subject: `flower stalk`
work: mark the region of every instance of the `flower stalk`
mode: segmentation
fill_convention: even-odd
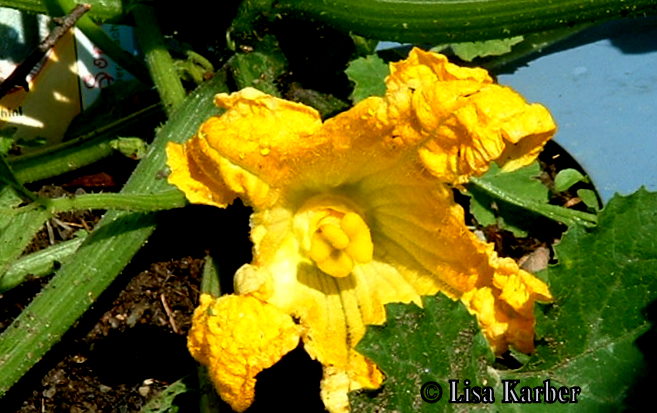
[[[145,5],[135,5],[133,12],[136,23],[136,34],[144,53],[148,69],[166,110],[169,115],[182,102],[186,94],[179,77],[175,64],[166,47],[163,36],[156,21],[153,8]]]
[[[44,207],[49,213],[53,214],[76,210],[104,209],[115,210],[121,210],[137,212],[145,212],[165,210],[179,208],[186,205],[186,201],[184,196],[180,191],[173,189],[153,193],[143,194],[109,193],[87,194],[68,197],[52,198],[41,198],[32,204],[15,210],[16,212],[20,212],[26,208],[33,208]]]

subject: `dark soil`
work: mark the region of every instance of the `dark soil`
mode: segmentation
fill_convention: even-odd
[[[25,399],[20,403],[17,399],[11,408],[20,413],[45,412],[138,412],[148,398],[185,374],[193,368],[193,362],[185,350],[185,333],[189,327],[191,314],[194,308],[202,259],[186,257],[174,261],[154,263],[131,279],[90,329],[79,326],[55,351],[55,355],[44,362],[51,365],[39,382],[32,383],[33,389],[24,393]]]

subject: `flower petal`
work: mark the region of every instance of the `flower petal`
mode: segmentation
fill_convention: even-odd
[[[241,412],[250,406],[254,399],[256,376],[260,371],[271,366],[287,353],[297,347],[300,336],[300,328],[289,315],[282,312],[274,306],[251,296],[226,295],[217,299],[205,294],[200,297],[200,304],[194,313],[192,326],[188,338],[188,347],[193,357],[208,367],[209,375],[222,398],[236,411]]]
[[[306,167],[302,159],[317,146],[327,142],[312,136],[321,125],[319,114],[310,107],[270,96],[252,88],[247,88],[232,94],[218,94],[215,98],[216,105],[228,109],[221,116],[213,117],[202,124],[196,136],[183,145],[171,143],[167,146],[168,164],[172,171],[168,181],[184,191],[190,202],[225,207],[239,196],[247,204],[257,207],[264,208],[274,204],[278,196],[276,189],[298,174],[296,169]]]
[[[263,93],[253,88],[246,88],[238,92],[230,94],[218,94],[215,98],[215,104],[228,110],[221,116],[211,118],[201,126],[198,135],[205,138],[209,146],[223,157],[275,187],[286,181],[299,165],[301,158],[321,143],[314,135],[321,126],[321,120],[317,111],[309,106],[277,98]]]
[[[473,175],[480,175],[486,171],[491,161],[496,161],[508,170],[530,164],[557,129],[549,113],[543,106],[536,104],[527,104],[522,97],[507,87],[492,84],[492,80],[485,70],[477,68],[465,68],[449,63],[443,55],[413,49],[407,60],[391,65],[391,73],[386,82],[388,89],[386,96],[388,117],[397,124],[394,134],[404,136],[407,141],[413,144],[420,144],[419,153],[424,164],[442,183],[463,184]]]
[[[499,354],[507,350],[510,345],[523,352],[528,353],[534,350],[534,328],[535,324],[534,305],[536,301],[543,302],[551,301],[552,297],[545,283],[534,276],[519,268],[516,262],[509,258],[498,257],[491,244],[478,243],[478,249],[489,257],[488,265],[493,269],[494,273],[491,281],[486,284],[481,283],[477,287],[465,292],[461,299],[469,310],[476,315],[484,333],[494,351]]]
[[[375,250],[375,260],[387,262],[395,268],[403,278],[394,283],[398,286],[409,286],[420,295],[432,295],[440,291],[455,299],[461,299],[476,316],[492,348],[498,353],[505,351],[510,345],[527,352],[533,350],[534,322],[533,308],[536,301],[548,301],[552,298],[545,284],[530,274],[521,270],[513,259],[497,257],[492,244],[482,242],[465,227],[463,208],[454,202],[452,191],[441,186],[434,187],[432,178],[425,174],[405,175],[391,171],[389,175],[378,175],[361,183],[360,199],[369,207],[364,212],[369,218]]]
[[[383,376],[373,363],[355,350],[356,345],[364,335],[367,325],[384,323],[386,315],[384,305],[391,302],[414,302],[421,305],[420,295],[394,265],[374,260],[364,264],[356,264],[351,274],[342,278],[333,277],[319,270],[312,261],[301,253],[299,241],[293,230],[293,216],[282,211],[270,210],[255,213],[252,220],[255,249],[254,261],[260,266],[251,265],[248,271],[239,270],[239,280],[236,284],[238,293],[254,291],[251,285],[259,285],[257,293],[271,303],[299,320],[304,329],[303,340],[306,351],[324,365],[324,376],[322,382],[322,398],[327,409],[332,412],[344,412],[348,407],[347,392],[365,388],[377,388],[382,382]]]
[[[196,149],[192,143],[182,145],[170,142],[166,148],[167,162],[171,171],[167,181],[185,193],[186,198],[192,203],[210,205],[224,208],[236,198],[237,194],[230,190],[221,178],[221,174],[217,172],[217,166],[210,162],[205,162],[205,159],[194,154]]]

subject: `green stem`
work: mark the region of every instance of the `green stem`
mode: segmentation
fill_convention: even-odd
[[[78,20],[76,25],[89,39],[93,44],[99,48],[119,65],[132,74],[136,78],[145,83],[149,83],[148,75],[142,62],[123,49],[112,39],[104,32],[102,28],[92,21],[89,16],[85,15]],[[52,17],[62,16],[75,7],[76,3],[72,0],[42,0],[49,13]]]
[[[469,185],[472,185],[491,196],[508,203],[536,213],[556,221],[561,222],[569,226],[580,225],[587,227],[592,227],[597,225],[597,216],[593,214],[553,205],[532,201],[518,197],[514,194],[506,191],[502,188],[494,185],[479,178],[474,177],[470,178]]]
[[[36,209],[19,214],[5,215],[0,215],[0,274],[3,274],[18,258],[32,240],[35,234],[42,228],[44,224],[51,216],[44,208]],[[13,208],[19,205],[21,201],[15,191],[8,187],[0,188],[0,201],[5,209]],[[0,351],[0,360],[2,356]]]
[[[5,156],[0,155],[0,186],[7,185],[13,189],[18,195],[22,197],[33,201],[37,199],[36,195],[23,186],[23,184],[18,180],[7,162],[4,157]]]
[[[416,43],[449,43],[504,38],[584,23],[594,23],[625,16],[657,15],[657,0],[597,0],[593,1],[579,0],[372,0],[326,0],[322,1],[302,0],[279,0],[268,14],[275,16],[281,13],[295,14],[307,19],[313,19],[327,23],[344,31],[376,39]],[[254,7],[262,10],[268,6],[261,1],[253,1]]]
[[[208,374],[207,366],[199,364],[197,367],[197,375],[199,386],[199,413],[218,413],[220,408],[220,403],[218,394]],[[221,288],[219,274],[216,264],[210,255],[207,255],[204,266],[200,289],[201,294],[209,294],[214,297],[219,297],[221,294]]]
[[[222,404],[216,388],[209,376],[208,369],[205,365],[198,364],[197,369],[197,375],[199,391],[199,413],[221,413],[222,407],[221,409]]]
[[[97,129],[90,133],[55,146],[28,155],[11,158],[9,162],[14,173],[19,182],[26,183],[33,182],[62,174],[90,164],[110,155],[114,150],[110,145],[109,141],[115,138],[120,131],[136,124],[142,123],[161,113],[160,105],[152,105],[130,115]]]
[[[42,357],[92,304],[117,276],[146,241],[155,228],[155,214],[120,211],[108,211],[72,258],[64,263],[40,294],[36,296],[14,321],[0,336],[0,397]],[[213,97],[216,93],[229,91],[225,85],[225,74],[218,73],[215,77],[189,96],[171,118],[158,132],[146,156],[139,164],[121,192],[127,194],[146,193],[162,191],[171,188],[160,175],[165,169],[165,147],[168,141],[182,141],[194,134],[202,121],[219,112],[213,104]]]
[[[216,265],[214,261],[210,255],[207,254],[204,266],[200,289],[202,294],[209,294],[215,297],[219,297],[221,294],[221,289],[219,273]]]
[[[168,114],[181,103],[185,97],[185,92],[173,61],[166,47],[163,36],[158,27],[153,7],[138,5],[134,8],[133,13],[136,23],[136,34],[141,47],[144,52],[148,68],[152,78]]]
[[[52,214],[75,210],[98,209],[125,210],[139,212],[158,211],[184,207],[186,204],[186,199],[183,193],[176,189],[172,189],[150,194],[136,194],[110,193],[88,194],[69,197],[56,198],[52,199],[44,198],[40,199],[35,203],[22,208],[30,208],[33,205],[39,205],[43,206]],[[21,207],[15,211],[21,211]]]
[[[40,277],[50,274],[54,269],[55,263],[64,261],[74,254],[85,239],[87,235],[85,234],[70,240],[58,243],[52,246],[22,257],[16,261],[9,267],[5,273],[0,276],[0,294],[17,286],[26,280],[28,276],[35,277]]]

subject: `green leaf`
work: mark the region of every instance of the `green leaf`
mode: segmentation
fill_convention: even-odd
[[[360,56],[371,55],[369,54],[375,53],[379,40],[364,37],[351,33],[349,35],[353,42],[355,50],[355,55]]]
[[[588,180],[585,176],[578,171],[572,168],[568,168],[563,170],[559,171],[555,177],[554,184],[554,188],[556,192],[562,192],[568,190],[570,187],[579,182],[587,182]]]
[[[87,236],[86,232],[84,232],[72,240],[60,242],[49,247],[13,260],[4,274],[0,275],[0,294],[15,287],[24,281],[29,277],[39,277],[51,274],[54,270],[57,263],[65,262],[69,257],[73,255]]]
[[[249,87],[253,87],[271,95],[279,97],[281,96],[275,83],[278,78],[284,74],[287,68],[287,60],[278,47],[277,42],[273,36],[266,36],[261,42],[256,45],[254,51],[247,53],[238,53],[231,58],[228,64],[230,68],[233,79],[238,89]]]
[[[350,105],[338,98],[330,94],[320,92],[310,89],[303,88],[295,83],[291,83],[286,93],[286,98],[293,101],[301,103],[314,108],[318,111],[323,119],[330,117],[348,108]]]
[[[210,255],[206,255],[205,264],[204,262],[203,272],[200,290],[202,294],[209,294],[214,297],[219,297],[221,294],[221,286],[220,282],[219,271],[216,265],[215,261]]]
[[[501,228],[511,231],[518,237],[525,237],[528,224],[532,219],[528,217],[527,211],[521,209],[496,200],[488,194],[473,186],[468,186],[468,194],[471,198],[470,211],[481,226],[497,225]],[[506,191],[517,195],[530,202],[548,204],[548,188],[536,178],[540,173],[540,167],[537,161],[532,164],[512,172],[503,172],[496,164],[492,164],[490,170],[479,179],[492,184]]]
[[[140,138],[136,137],[119,137],[109,142],[110,146],[115,150],[119,151],[123,155],[129,158],[133,159],[138,160],[144,157],[146,153],[147,149],[147,143]]]
[[[423,298],[424,311],[413,305],[387,304],[387,322],[384,327],[370,326],[357,349],[374,361],[387,374],[383,389],[375,394],[365,393],[351,394],[354,411],[463,411],[467,405],[449,403],[449,379],[460,380],[459,388],[462,393],[464,379],[470,380],[472,386],[491,386],[495,393],[495,405],[481,404],[472,406],[497,411],[532,411],[547,412],[558,408],[567,411],[576,407],[577,411],[617,411],[622,409],[631,386],[639,380],[645,368],[644,356],[634,343],[652,327],[644,313],[647,306],[657,298],[657,245],[653,234],[657,233],[657,194],[641,190],[628,197],[614,197],[600,215],[599,225],[592,229],[573,227],[556,248],[559,263],[545,271],[555,302],[537,308],[537,334],[539,341],[535,352],[520,370],[506,370],[492,363],[492,357],[474,321],[462,305],[440,296]],[[546,379],[553,388],[578,386],[581,391],[576,405],[556,403],[502,404],[503,380],[520,380],[516,393],[524,386],[543,386]],[[420,393],[421,385],[432,380],[443,387],[443,398],[434,405],[423,402]]]
[[[150,400],[140,411],[140,413],[176,413],[180,411],[180,406],[177,405],[175,400],[178,396],[188,392],[193,391],[185,381],[184,378],[173,383]]]
[[[382,59],[375,55],[370,55],[353,60],[350,62],[345,72],[350,80],[354,82],[355,86],[350,97],[354,104],[370,96],[384,96],[386,89],[384,79],[389,73],[389,69],[387,64]]]
[[[14,145],[14,139],[12,135],[17,130],[14,126],[13,131],[8,128],[0,129],[0,156],[6,156]]]
[[[543,198],[547,190],[538,186],[536,181],[532,183],[533,174],[537,173],[536,166],[531,165],[511,173],[502,172],[496,165],[492,165],[487,174],[482,177],[471,177],[467,187],[470,196],[485,209],[494,211],[497,217],[502,219],[497,225],[515,231],[517,236],[522,236],[526,227],[534,223],[536,217],[526,216],[531,212],[565,224],[569,226],[581,225],[587,227],[591,227],[597,225],[597,215],[550,204]],[[483,221],[489,216],[482,216]],[[528,172],[532,175],[522,176]]]
[[[540,347],[522,372],[523,376],[537,377],[550,375],[556,381],[569,385],[582,386],[582,396],[577,410],[617,410],[622,407],[626,394],[644,367],[644,358],[635,344],[636,340],[650,328],[650,322],[646,320],[644,312],[647,306],[657,298],[657,243],[654,236],[657,231],[657,194],[641,190],[627,197],[614,196],[600,215],[598,227],[586,230],[578,227],[571,229],[556,248],[556,254],[559,264],[548,268],[547,275],[555,302],[543,308],[538,317],[538,333],[545,344]]]
[[[478,57],[497,56],[505,54],[510,52],[513,46],[523,41],[523,36],[515,36],[515,37],[500,39],[496,39],[481,41],[455,43],[450,45],[453,52],[461,59],[469,62]]]
[[[14,212],[14,208],[20,204],[22,200],[11,187],[0,185],[0,280],[0,285],[4,285],[6,280],[2,279],[5,275],[5,271],[15,262],[32,240],[35,235],[51,215],[46,209],[36,209],[26,210],[22,212]]]
[[[599,202],[596,194],[594,191],[587,189],[577,189],[577,195],[584,203],[590,210],[597,211],[599,210]]]
[[[365,336],[358,345],[357,349],[366,356],[374,360],[387,376],[383,390],[374,397],[368,393],[351,394],[352,411],[391,411],[412,412],[457,411],[457,405],[448,405],[448,379],[487,377],[486,367],[493,362],[494,357],[478,327],[475,318],[467,312],[460,302],[455,302],[442,295],[432,297],[423,297],[423,310],[414,305],[394,304],[386,305],[387,321],[385,326],[370,326]],[[422,400],[420,393],[423,383],[434,381],[442,386],[443,397],[438,405],[427,403]]]

